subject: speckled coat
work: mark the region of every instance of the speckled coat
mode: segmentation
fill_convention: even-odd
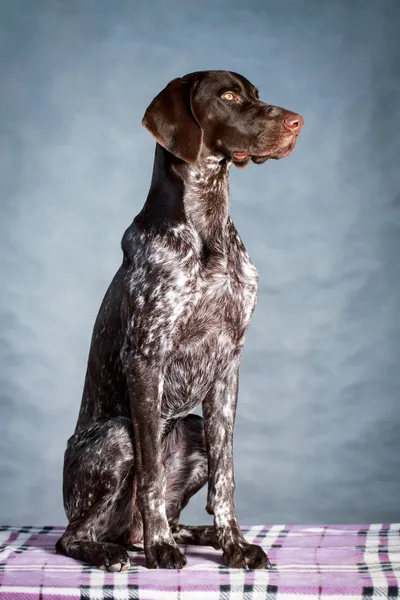
[[[239,361],[248,325],[256,302],[258,276],[229,215],[228,173],[231,165],[244,166],[250,159],[257,163],[288,154],[293,149],[298,131],[287,124],[302,120],[297,114],[261,103],[256,89],[244,77],[226,72],[202,72],[174,81],[151,103],[143,122],[157,140],[153,176],[147,201],[122,238],[123,261],[105,295],[94,328],[81,407],[75,432],[68,442],[64,467],[64,501],[69,523],[56,551],[111,570],[124,570],[129,564],[129,551],[138,549],[132,545],[143,540],[147,567],[180,568],[186,563],[178,542],[208,544],[221,549],[228,566],[265,568],[269,560],[261,548],[245,542],[235,515],[232,444],[238,389]],[[178,524],[180,512],[190,499],[208,481],[207,511],[214,516],[214,525],[193,527]],[[189,412],[201,403],[204,419]],[[236,112],[230,106],[221,119],[225,96]],[[210,95],[223,103],[205,104]]]

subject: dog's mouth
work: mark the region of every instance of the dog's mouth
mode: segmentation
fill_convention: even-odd
[[[285,157],[289,155],[293,150],[296,144],[297,136],[294,136],[290,143],[285,145],[277,150],[268,153],[256,154],[252,154],[240,151],[236,151],[232,153],[232,158],[235,165],[239,166],[242,164],[246,163],[250,160],[256,164],[260,164],[264,163],[267,159],[273,159],[277,160]]]

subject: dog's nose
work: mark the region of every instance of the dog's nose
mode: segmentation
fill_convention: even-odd
[[[299,115],[295,113],[288,113],[284,119],[284,124],[291,132],[295,133],[299,133],[304,124],[304,118]]]

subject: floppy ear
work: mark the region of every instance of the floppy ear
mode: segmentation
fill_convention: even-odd
[[[196,162],[200,153],[203,137],[203,132],[193,113],[192,102],[193,94],[199,80],[177,78],[169,83],[154,99],[146,110],[142,123],[154,137],[160,145],[179,158],[190,163]]]

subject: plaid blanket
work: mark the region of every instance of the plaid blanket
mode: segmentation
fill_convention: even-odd
[[[132,567],[125,573],[108,573],[55,554],[54,544],[63,531],[63,527],[0,527],[0,600],[63,599],[173,600],[243,600],[287,600],[300,596],[304,599],[350,597],[354,600],[367,600],[399,597],[400,566],[400,524],[376,524],[361,526],[285,526],[281,525],[243,527],[247,541],[260,544],[267,550],[273,566],[270,571],[254,571],[225,568],[219,552],[207,547],[190,546],[184,548],[189,564],[182,570],[147,570],[144,566],[144,556],[141,552],[132,556]]]

